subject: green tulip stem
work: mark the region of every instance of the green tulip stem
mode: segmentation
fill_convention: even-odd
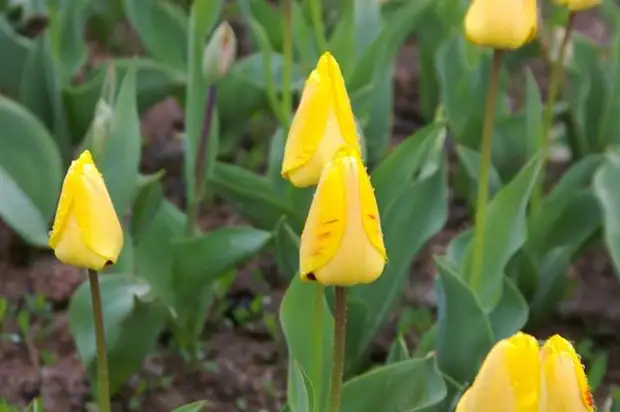
[[[186,236],[193,236],[196,226],[199,207],[204,197],[206,172],[207,152],[208,142],[210,134],[217,94],[217,90],[215,85],[211,84],[208,89],[201,134],[198,147],[194,173],[194,199],[188,199],[188,205],[186,227]]]
[[[99,412],[111,412],[110,401],[110,395],[108,377],[108,371],[107,352],[104,329],[102,305],[101,298],[98,275],[96,271],[88,269],[88,274],[90,285],[96,341],[97,365],[97,375]]]
[[[324,299],[325,287],[317,282],[314,299],[314,339],[315,357],[314,362],[317,369],[317,376],[323,376],[323,349],[324,307]],[[315,393],[320,394],[322,393],[322,381],[320,378],[315,384]]]
[[[551,70],[546,105],[543,116],[542,131],[540,137],[540,144],[539,144],[542,160],[542,164],[540,176],[537,180],[532,197],[531,205],[534,211],[538,210],[543,197],[545,176],[545,170],[549,155],[550,147],[550,134],[554,118],[553,113],[563,76],[563,68],[567,47],[573,31],[575,12],[570,12],[565,27],[564,36],[562,40],[557,58],[551,64]]]
[[[481,157],[478,180],[477,197],[475,216],[475,230],[473,259],[471,284],[474,290],[478,290],[482,277],[484,248],[485,244],[484,240],[486,221],[491,161],[492,145],[496,103],[498,91],[501,67],[502,51],[495,49],[493,53],[492,66],[486,97],[485,108],[485,114],[482,135]]]
[[[341,397],[345,355],[346,329],[347,306],[346,295],[346,287],[335,286],[335,322],[332,365],[330,400],[330,412],[340,412]]]
[[[286,123],[283,127],[288,128],[288,124],[292,111],[292,76],[293,56],[292,11],[292,0],[285,0],[282,2],[283,24],[283,46],[284,62],[282,76],[282,107],[284,120]]]

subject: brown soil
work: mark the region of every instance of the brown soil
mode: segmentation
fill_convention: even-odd
[[[7,299],[12,310],[0,328],[1,333],[20,333],[14,309],[27,307],[27,298],[40,293],[50,309],[32,317],[28,336],[16,343],[0,339],[0,398],[21,407],[35,397],[42,396],[48,412],[86,411],[91,400],[89,381],[79,361],[68,329],[67,310],[70,295],[84,279],[82,272],[58,262],[48,253],[30,250],[0,221],[0,296]],[[206,400],[210,403],[206,410],[222,412],[245,411],[280,412],[285,397],[286,353],[281,337],[274,338],[260,320],[236,326],[228,319],[206,325],[203,337],[206,364],[194,371],[170,350],[164,336],[157,350],[114,399],[114,411],[132,411],[167,412],[180,405],[197,400]],[[606,383],[620,383],[620,339],[616,327],[620,321],[620,290],[607,256],[600,246],[596,246],[572,267],[570,275],[575,281],[574,293],[559,307],[557,313],[537,332],[540,339],[558,331],[576,341],[588,337],[610,354]],[[182,148],[176,135],[183,126],[183,114],[173,100],[165,100],[143,117],[143,131],[149,142],[143,154],[143,171],[166,169],[165,190],[168,197],[179,205],[182,201],[182,184],[180,178]],[[434,308],[435,300],[432,286],[435,270],[431,256],[443,253],[446,245],[466,223],[466,214],[461,206],[453,204],[447,227],[434,237],[416,259],[403,301],[405,306]],[[242,268],[228,297],[230,302],[257,294],[265,297],[264,314],[277,318],[277,312],[284,285],[267,285],[264,279],[276,278],[272,262],[267,255]],[[414,109],[416,96],[415,46],[406,46],[401,53],[395,79],[397,86],[395,140],[401,139],[420,125]],[[227,206],[219,204],[201,215],[202,227],[209,228],[233,224],[241,220]],[[385,357],[387,346],[395,334],[390,326],[378,339],[372,350],[373,358]],[[578,24],[585,31],[596,30],[592,37],[599,35],[598,19],[584,22],[584,15]],[[135,394],[148,381],[147,388],[142,394]],[[264,277],[254,276],[258,268]]]

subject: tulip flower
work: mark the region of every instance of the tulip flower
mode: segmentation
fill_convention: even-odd
[[[538,412],[538,407],[540,384],[540,367],[538,342],[531,336],[520,332],[513,336],[500,341],[491,349],[471,387],[465,392],[457,407],[456,412],[525,412]]]
[[[123,246],[123,232],[102,176],[96,167],[88,150],[82,153],[78,159],[72,162],[64,180],[52,231],[50,235],[49,244],[54,251],[57,258],[64,263],[87,269],[100,270],[109,262],[115,263]]]
[[[316,68],[310,74],[306,82],[300,104],[292,122],[285,148],[281,172],[283,178],[289,180],[297,187],[306,187],[317,184],[324,166],[331,161],[335,153],[343,146],[348,146],[361,156],[361,150],[356,130],[356,126],[344,81],[338,64],[331,54],[325,53],[320,58]]]
[[[537,6],[537,0],[473,0],[465,18],[465,29],[466,37],[472,42],[479,45],[492,47],[498,49],[516,49],[533,40],[536,34],[538,17]]]
[[[600,0],[554,0],[555,3],[559,5],[564,6],[568,8],[572,11],[577,11],[592,8],[598,5],[603,1]]]
[[[224,20],[218,27],[213,34],[205,49],[203,57],[203,72],[208,80],[217,80],[228,74],[231,69],[236,58],[237,48],[237,39],[231,25]]]
[[[555,335],[546,341],[541,351],[542,377],[542,385],[540,411],[551,412],[594,412],[594,404],[585,373],[579,357],[570,343],[559,335]]]
[[[300,275],[303,280],[315,280],[324,285],[349,286],[364,283],[370,283],[377,279],[384,269],[386,258],[377,204],[370,179],[359,156],[351,148],[343,148],[337,152],[333,160],[326,165],[319,181],[301,237],[300,254]]]

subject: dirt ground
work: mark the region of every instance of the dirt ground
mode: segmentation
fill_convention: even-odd
[[[24,405],[36,396],[42,396],[48,412],[86,411],[91,401],[89,382],[80,363],[68,329],[67,307],[71,294],[86,277],[80,271],[57,262],[51,254],[29,249],[0,221],[0,296],[7,298],[13,309],[33,305],[26,297],[39,294],[46,309],[31,318],[28,337],[19,343],[0,338],[0,398],[17,405]],[[169,352],[165,333],[157,350],[114,399],[114,411],[132,411],[166,412],[189,401],[206,400],[210,403],[206,410],[221,412],[237,411],[276,412],[282,408],[285,395],[286,367],[286,350],[281,340],[275,340],[262,323],[257,321],[236,325],[230,318],[205,325],[203,343],[208,366],[191,372],[178,356]],[[620,384],[620,337],[616,329],[620,319],[620,286],[604,250],[597,244],[572,266],[569,276],[575,281],[574,293],[558,308],[557,313],[536,333],[542,339],[555,332],[560,332],[577,342],[586,336],[610,354],[605,384]],[[144,152],[144,171],[166,167],[166,193],[173,200],[180,201],[181,184],[179,178],[182,156],[181,147],[174,135],[183,125],[183,115],[173,100],[166,100],[155,107],[143,117],[143,132],[150,142]],[[435,272],[431,255],[442,253],[450,239],[467,223],[464,208],[456,203],[451,206],[449,223],[443,231],[435,236],[418,256],[412,268],[410,281],[403,300],[403,306],[434,308],[432,283]],[[395,78],[397,94],[394,139],[399,141],[420,125],[416,109],[416,47],[411,44],[402,49]],[[264,312],[275,316],[286,285],[270,285],[255,276],[258,271],[269,276],[275,272],[273,263],[268,256],[259,258],[241,271],[227,299],[230,305],[259,293],[267,298]],[[217,204],[211,210],[204,210],[200,221],[204,227],[224,226],[240,219],[225,205]],[[604,39],[605,33],[598,20],[584,14],[578,21],[579,29],[598,39]],[[383,359],[395,329],[393,325],[387,328],[372,349],[373,359]],[[0,333],[16,333],[19,329],[18,320],[10,316],[0,327]]]

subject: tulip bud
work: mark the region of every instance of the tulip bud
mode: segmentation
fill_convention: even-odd
[[[306,82],[301,101],[293,119],[286,143],[281,172],[283,178],[291,181],[294,186],[305,187],[317,184],[324,166],[331,161],[335,153],[342,147],[350,147],[357,155],[361,157],[361,150],[355,122],[345,84],[338,64],[332,55],[326,52],[320,58],[316,68],[310,74]]]
[[[77,160],[73,161],[65,177],[52,230],[50,234],[49,245],[54,251],[56,256],[61,262],[82,268],[100,270],[109,262],[116,263],[123,245],[123,232],[102,176],[95,165],[90,152],[86,149]]]
[[[582,10],[589,9],[601,4],[602,0],[554,0],[555,3],[559,5],[564,6],[568,8],[572,11],[577,11]]]
[[[224,21],[218,27],[213,34],[205,49],[203,59],[203,72],[206,78],[210,81],[215,81],[225,76],[230,70],[236,58],[237,40],[234,32],[231,26],[228,22]]]
[[[100,99],[97,103],[91,131],[92,135],[92,142],[91,144],[93,152],[97,155],[102,151],[109,136],[111,123],[113,115],[113,109],[104,99]]]
[[[479,372],[470,388],[464,394],[458,404],[456,412],[494,412],[498,411],[507,412],[538,412],[540,385],[540,372],[539,349],[537,340],[532,336],[519,332],[514,335],[498,342],[491,350],[484,361]]]
[[[537,0],[473,0],[467,12],[465,19],[465,32],[467,39],[478,45],[492,47],[498,49],[516,49],[533,40],[536,36],[538,19]]]
[[[369,176],[357,153],[350,148],[346,147],[337,152],[333,160],[325,166],[316,190],[301,237],[300,248],[300,275],[303,280],[315,280],[324,285],[351,286],[356,284],[371,283],[380,276],[384,268],[387,256],[383,241],[377,204]]]
[[[546,341],[541,351],[542,377],[542,386],[540,406],[540,411],[559,412],[594,412],[594,404],[585,373],[579,357],[570,343],[559,335],[555,335]]]

